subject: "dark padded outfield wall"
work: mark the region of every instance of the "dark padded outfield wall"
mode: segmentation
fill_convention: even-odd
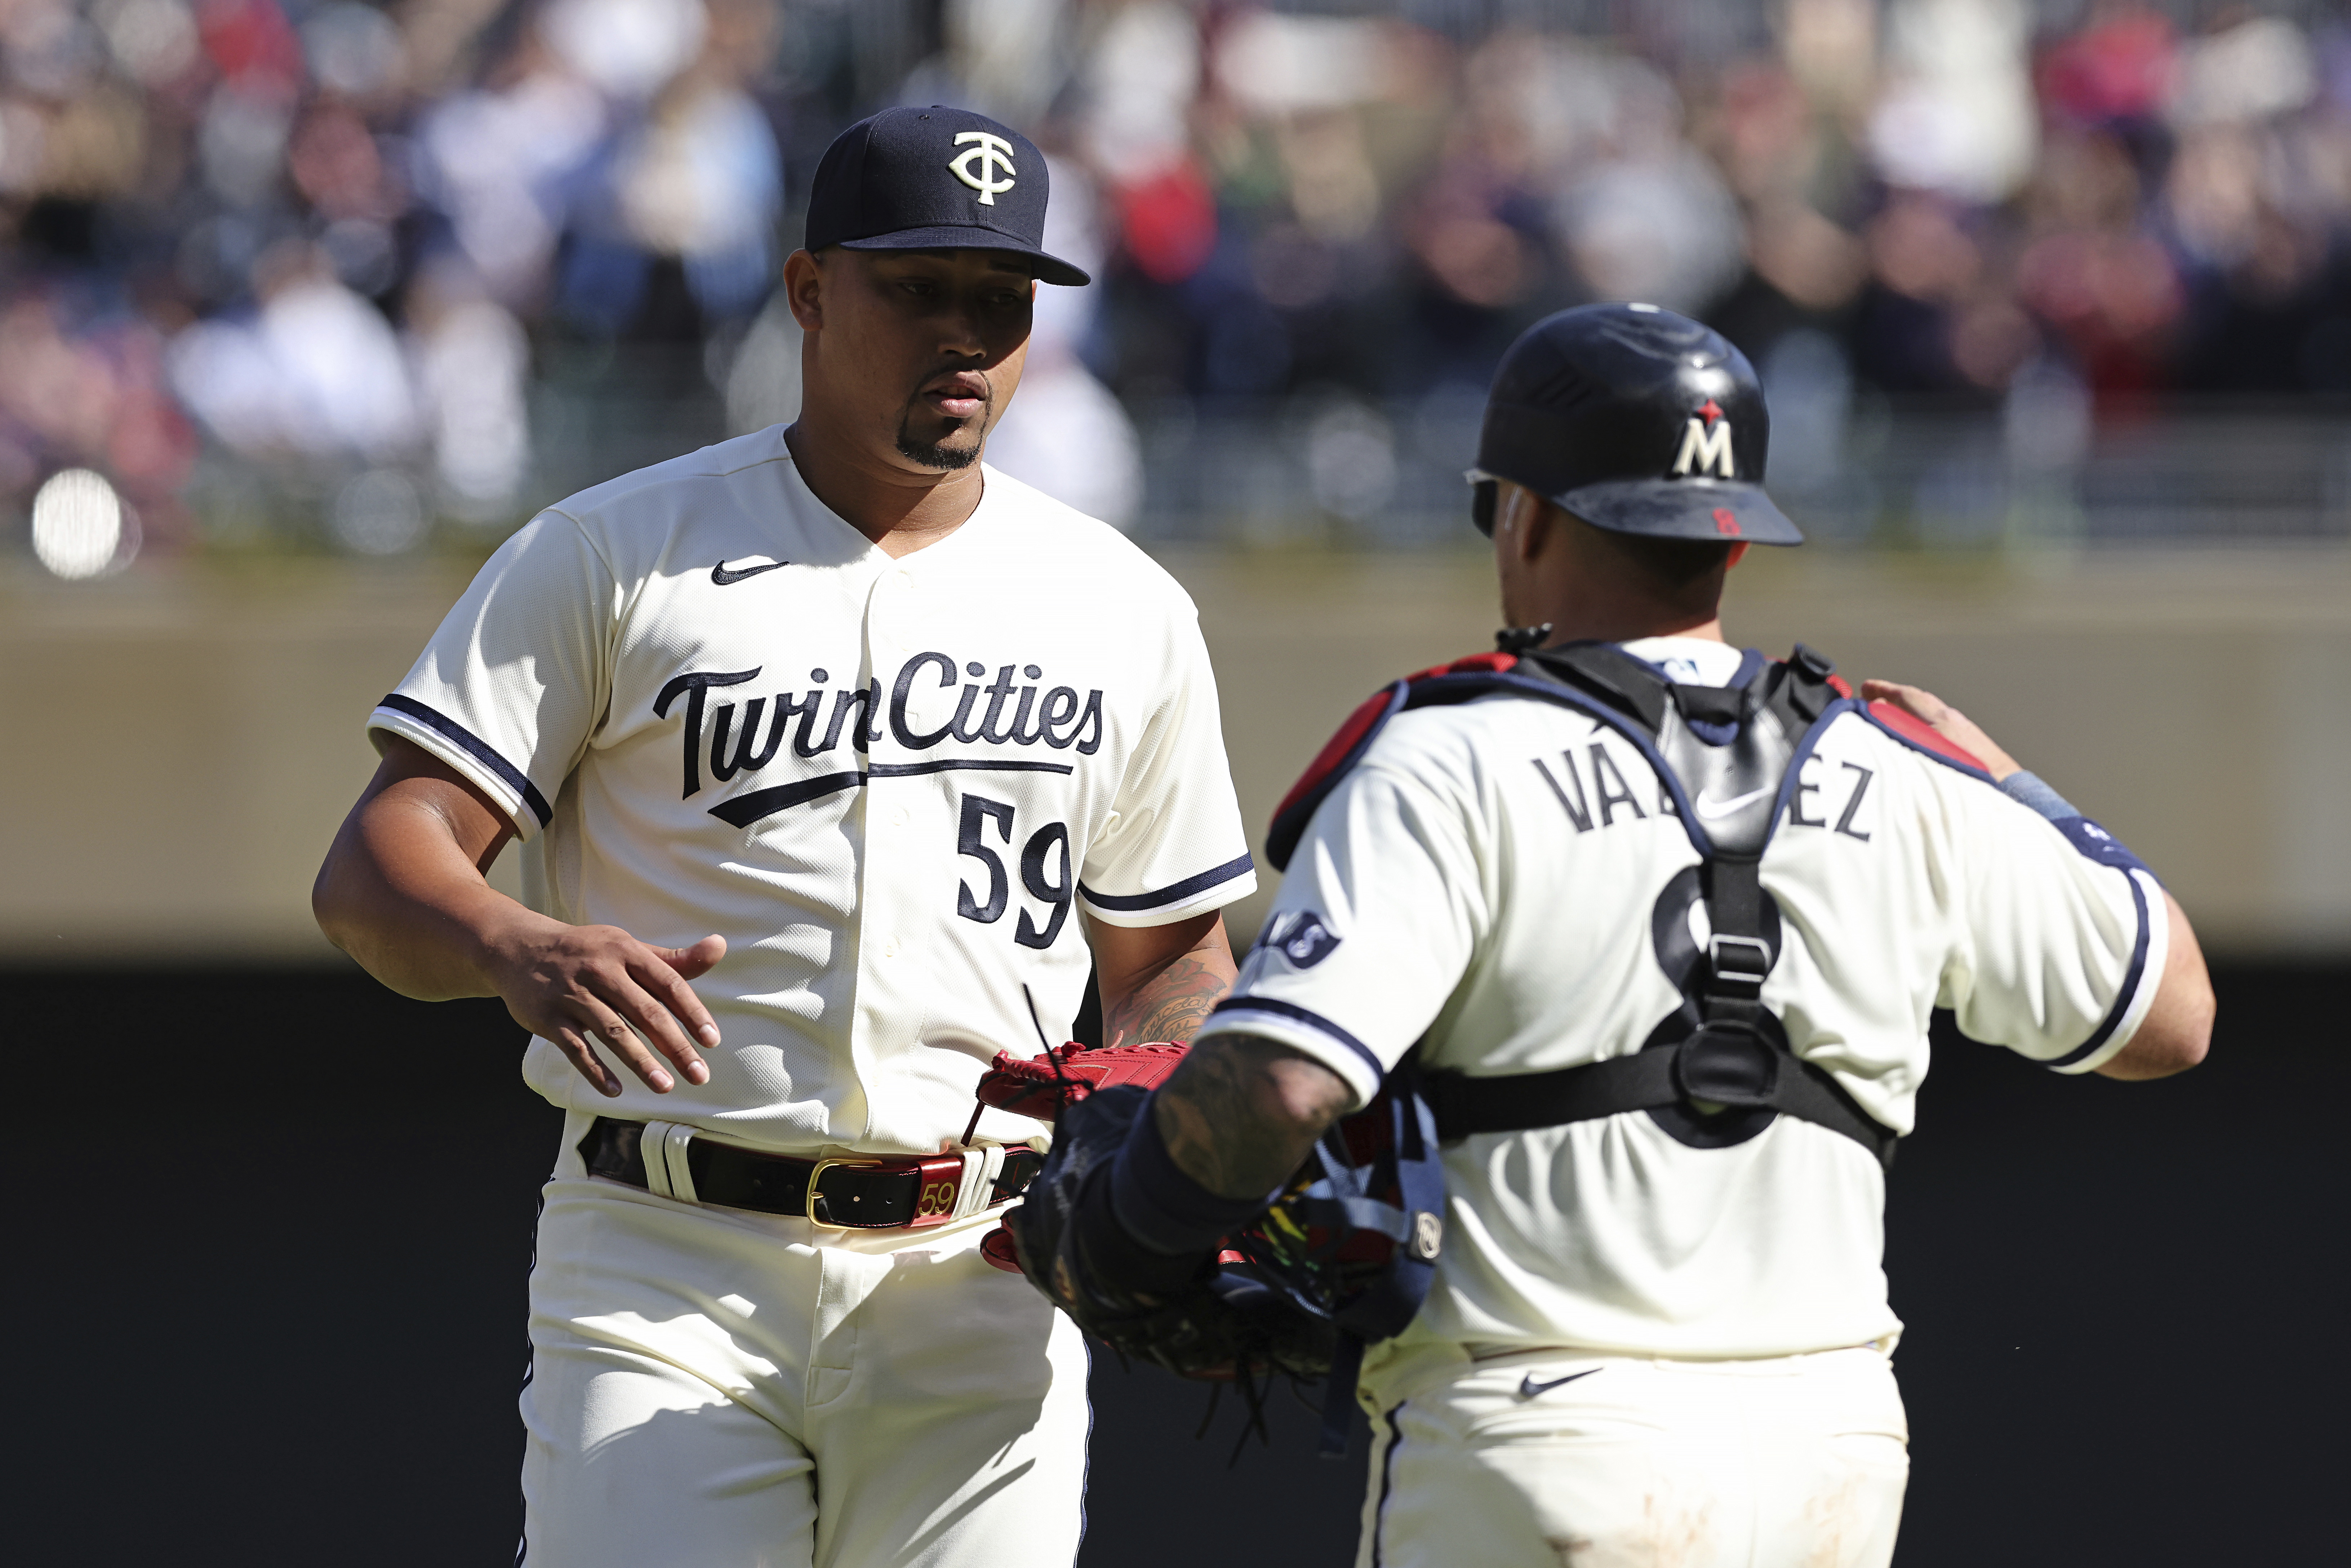
[[[15,1065],[7,1264],[14,1485],[0,1544],[14,1562],[362,1568],[511,1562],[524,1287],[537,1184],[550,1159],[559,1120],[515,1075],[518,1033],[494,1003],[410,1004],[350,971],[0,974]],[[1908,1334],[1896,1359],[1917,1435],[1899,1568],[2324,1561],[2339,1549],[2327,1460],[2351,1364],[2338,1324],[2351,1274],[2335,1245],[2351,1155],[2335,1129],[2351,1090],[2340,1007],[2351,969],[2233,967],[2217,973],[2222,1014],[2211,1063],[2176,1082],[2136,1087],[2056,1078],[1948,1037],[1892,1176],[1890,1267]],[[1232,1563],[1341,1568],[1350,1561],[1364,1441],[1343,1466],[1315,1458],[1310,1412],[1277,1397],[1272,1451],[1250,1446],[1228,1470],[1238,1416],[1229,1400],[1196,1443],[1204,1390],[1098,1360],[1088,1568]]]

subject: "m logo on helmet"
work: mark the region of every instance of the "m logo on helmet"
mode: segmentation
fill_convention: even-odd
[[[979,204],[995,205],[995,195],[1014,189],[1017,172],[1013,160],[1013,147],[1004,139],[987,131],[970,131],[959,133],[954,138],[956,146],[969,145],[946,166],[962,182],[978,193]],[[1003,177],[998,181],[996,173],[1000,168]]]
[[[1706,476],[1710,471],[1723,479],[1736,479],[1731,440],[1731,428],[1719,406],[1710,398],[1689,418],[1680,449],[1671,472],[1676,476]]]

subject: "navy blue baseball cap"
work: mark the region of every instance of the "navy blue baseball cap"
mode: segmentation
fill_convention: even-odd
[[[1594,304],[1559,312],[1531,326],[1507,351],[1489,394],[1476,461],[1473,519],[1490,535],[1495,478],[1510,479],[1602,529],[1649,537],[1778,545],[1802,544],[1804,536],[1762,489],[1771,424],[1762,389],[1749,361],[1718,331],[1651,304]]]
[[[935,107],[890,109],[849,127],[827,148],[814,176],[803,244],[811,252],[833,246],[860,250],[984,249],[1014,253],[1031,258],[1036,277],[1061,286],[1090,284],[1089,274],[1041,248],[1050,186],[1045,158],[1025,136],[990,119],[967,110]]]

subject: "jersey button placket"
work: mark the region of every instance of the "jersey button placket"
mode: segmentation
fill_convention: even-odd
[[[907,1042],[892,1038],[886,1020],[903,1020],[909,1015],[897,977],[907,901],[922,883],[921,858],[911,840],[912,819],[903,790],[904,779],[868,778],[863,799],[863,872],[860,916],[858,1007],[861,1074],[871,1078],[875,1055],[894,1056]],[[868,664],[879,685],[880,711],[870,728],[880,736],[871,745],[868,764],[903,761],[887,715],[897,677],[914,650],[901,633],[909,581],[904,564],[895,564],[877,576],[868,601],[865,631]]]

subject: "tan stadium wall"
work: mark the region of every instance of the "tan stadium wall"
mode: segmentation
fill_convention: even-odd
[[[1733,639],[1781,653],[1798,637],[1831,654],[1848,675],[1884,674],[1928,685],[1968,710],[2012,752],[2131,843],[2166,877],[2215,948],[2241,954],[2351,954],[2351,553],[2335,549],[1980,560],[1789,554],[1754,559],[1736,577],[1726,624]],[[358,569],[323,562],[233,570],[189,566],[68,587],[23,569],[0,573],[0,961],[17,964],[333,959],[308,915],[308,888],[321,852],[374,761],[359,728],[371,705],[399,678],[465,579],[461,569]],[[1217,667],[1236,780],[1253,839],[1294,775],[1353,704],[1393,675],[1488,646],[1495,618],[1489,566],[1475,555],[1348,557],[1176,552],[1164,559],[1194,593]],[[1263,894],[1231,913],[1237,934],[1255,929]]]

